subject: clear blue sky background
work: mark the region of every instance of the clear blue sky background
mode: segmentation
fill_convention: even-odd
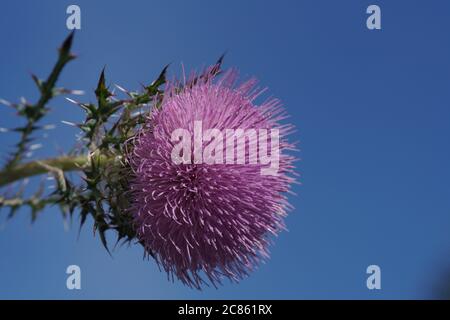
[[[6,211],[1,211],[0,248],[0,298],[156,298],[256,298],[428,298],[436,296],[436,287],[442,286],[450,264],[450,37],[450,2],[444,1],[254,1],[7,1],[0,3],[0,97],[15,101],[22,95],[33,101],[38,96],[28,73],[47,76],[56,58],[56,49],[67,34],[65,8],[72,3],[80,4],[82,12],[82,30],[76,34],[74,50],[80,56],[64,70],[60,84],[71,88],[87,90],[86,100],[91,100],[101,68],[106,64],[108,83],[134,89],[154,79],[165,64],[172,62],[172,72],[179,72],[181,62],[189,69],[205,66],[227,50],[226,66],[237,66],[244,75],[255,75],[284,103],[298,129],[302,161],[298,164],[303,185],[294,189],[299,196],[290,198],[296,208],[287,219],[289,231],[281,234],[272,248],[272,258],[240,284],[226,284],[217,290],[213,288],[199,292],[169,281],[153,262],[143,260],[141,246],[117,249],[111,258],[91,231],[92,224],[86,226],[77,241],[77,221],[65,232],[61,216],[56,208],[47,209],[33,226],[25,209],[13,221],[5,222]],[[68,150],[78,130],[62,124],[60,120],[81,121],[81,111],[61,98],[50,103],[54,110],[45,122],[58,125],[44,141],[45,145],[35,156],[48,156],[57,150]],[[382,31],[368,31],[365,25],[366,7],[376,3],[382,8]],[[80,265],[82,272],[82,291],[67,291],[65,268],[71,264]],[[366,287],[366,266],[376,264],[382,268],[382,291],[369,291]],[[0,127],[14,127],[18,123],[10,109],[0,106]],[[11,151],[17,137],[12,134],[0,134],[0,153]]]

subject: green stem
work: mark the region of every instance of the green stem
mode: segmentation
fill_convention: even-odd
[[[26,163],[17,165],[11,168],[0,171],[0,187],[25,178],[49,172],[48,167],[58,168],[64,171],[69,171],[82,170],[90,161],[88,156],[62,156],[60,157],[33,161]],[[102,155],[99,159],[100,162],[105,162],[109,159]]]
[[[27,148],[27,146],[31,139],[30,138],[34,130],[36,130],[36,123],[44,116],[47,111],[46,104],[55,96],[53,91],[60,74],[67,63],[76,57],[69,52],[73,41],[74,32],[72,32],[66,39],[59,51],[58,61],[56,63],[46,81],[41,84],[37,83],[38,84],[41,95],[38,101],[35,105],[24,106],[25,110],[23,111],[27,121],[26,125],[24,127],[20,127],[21,137],[20,141],[17,145],[17,149],[10,160],[5,166],[5,170],[10,169],[19,164]]]

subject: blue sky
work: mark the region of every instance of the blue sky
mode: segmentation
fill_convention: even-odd
[[[304,299],[317,298],[357,299],[432,298],[450,270],[450,148],[450,50],[449,25],[450,3],[443,1],[175,1],[28,1],[2,2],[0,25],[0,98],[15,101],[22,95],[33,102],[37,95],[29,73],[47,76],[56,58],[56,49],[68,33],[65,25],[67,5],[79,4],[82,14],[82,28],[76,35],[74,51],[80,56],[65,69],[59,85],[88,91],[84,99],[91,100],[101,68],[106,65],[108,83],[134,89],[154,79],[166,63],[172,63],[172,74],[178,73],[182,62],[189,71],[215,61],[226,50],[225,66],[239,68],[243,76],[257,76],[273,95],[282,100],[298,130],[294,139],[300,140],[300,171],[302,185],[294,187],[299,196],[289,197],[296,208],[287,219],[288,232],[281,233],[271,250],[272,258],[240,284],[226,284],[218,289],[192,290],[177,282],[171,283],[152,261],[143,260],[140,245],[115,249],[112,259],[92,233],[92,224],[86,226],[77,240],[77,221],[66,231],[57,208],[47,209],[33,226],[25,209],[14,219],[5,223],[5,211],[0,212],[0,298],[53,298],[68,299],[91,298],[157,299],[268,298]],[[44,122],[58,125],[35,155],[45,157],[72,147],[76,130],[63,124],[60,120],[80,121],[83,115],[76,107],[58,98],[51,102],[52,113]],[[372,292],[366,288],[366,267],[372,264],[380,265],[382,274],[382,290]],[[82,290],[67,291],[65,269],[70,264],[80,265],[82,274]],[[366,28],[366,7],[377,3],[382,9],[382,30],[370,31]],[[0,127],[17,126],[17,120],[9,109],[0,106]],[[0,153],[11,151],[17,137],[12,134],[0,134]]]

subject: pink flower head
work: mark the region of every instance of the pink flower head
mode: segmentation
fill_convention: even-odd
[[[133,174],[130,185],[132,197],[132,212],[138,237],[141,242],[168,274],[171,279],[174,275],[186,284],[200,289],[206,276],[213,285],[219,284],[224,277],[237,282],[255,268],[261,260],[269,257],[268,248],[271,237],[285,228],[283,220],[290,208],[286,195],[294,181],[294,157],[285,152],[294,148],[284,139],[293,129],[292,125],[279,123],[287,117],[278,100],[270,99],[259,105],[254,102],[263,90],[256,88],[256,80],[251,80],[238,84],[236,71],[228,71],[219,78],[207,77],[199,81],[187,81],[181,90],[178,84],[167,90],[160,106],[152,110],[143,129],[134,139],[133,151],[128,155]],[[228,163],[226,158],[228,143],[221,143],[218,137],[200,140],[200,144],[193,141],[188,143],[191,148],[185,149],[181,155],[185,162],[174,161],[173,152],[179,141],[174,140],[174,131],[181,129],[194,139],[196,127],[200,122],[204,134],[210,128],[222,133],[225,141],[227,129],[253,130],[258,134],[262,128],[269,132],[276,128],[279,132],[279,154],[276,171],[269,174],[262,173],[269,165],[261,161],[261,155],[268,155],[275,150],[271,142],[274,138],[268,139],[268,146],[263,146],[257,136],[247,136],[245,153],[246,163],[239,163],[234,157],[235,163]],[[259,157],[256,163],[249,164],[252,141]],[[219,159],[222,153],[224,161],[206,164],[212,158]],[[214,146],[214,152],[207,153],[207,145]]]

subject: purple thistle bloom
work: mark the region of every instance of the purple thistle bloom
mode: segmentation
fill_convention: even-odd
[[[154,108],[148,118],[145,126],[133,141],[134,146],[128,157],[133,173],[130,185],[132,197],[131,211],[134,218],[136,232],[140,241],[173,280],[174,275],[187,285],[200,289],[203,283],[208,284],[201,276],[206,276],[213,285],[219,284],[224,277],[237,282],[254,269],[260,261],[269,257],[268,250],[271,237],[285,228],[283,220],[291,206],[287,201],[286,195],[295,179],[293,163],[295,158],[285,152],[296,148],[284,139],[293,130],[293,126],[279,123],[287,117],[278,100],[270,99],[259,105],[255,105],[255,100],[263,90],[258,89],[253,79],[238,85],[236,71],[228,71],[218,80],[208,77],[197,82],[187,82],[182,90],[177,89],[175,84],[168,89],[160,107]],[[193,137],[195,121],[202,121],[203,130],[214,128],[224,131],[228,129],[278,129],[280,137],[278,174],[274,175],[261,175],[261,168],[268,167],[259,162],[254,164],[214,164],[176,164],[170,157],[175,144],[171,139],[171,134],[178,128],[186,129]],[[245,148],[245,156],[249,156],[249,148]],[[258,155],[263,152],[257,143]]]

